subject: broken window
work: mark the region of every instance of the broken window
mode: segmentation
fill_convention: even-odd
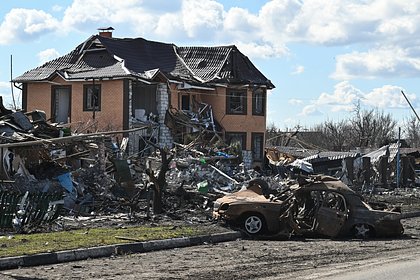
[[[239,90],[229,89],[231,90],[227,90],[226,105],[227,109],[226,107],[227,114],[236,114],[243,115],[247,114],[247,91],[245,90]]]
[[[156,116],[158,114],[157,107],[157,98],[156,94],[157,90],[157,85],[147,85],[140,82],[132,82],[132,109],[131,113],[133,117],[136,117],[136,109],[143,109],[146,115],[152,113]]]
[[[324,194],[324,198],[322,206],[343,212],[345,212],[346,208],[346,206],[345,201],[343,197],[337,193],[333,192],[327,192]]]
[[[253,90],[253,94],[252,101],[253,99],[252,108],[253,115],[261,115],[261,116],[265,115],[265,90],[261,88],[259,88],[254,91]]]
[[[229,144],[229,145],[236,142],[239,142],[242,148],[242,150],[246,150],[246,132],[227,132],[225,133],[226,143]]]
[[[252,133],[252,146],[253,160],[256,161],[262,161],[263,159],[263,155],[264,137],[264,133]]]
[[[190,110],[190,100],[189,95],[187,95],[183,94],[182,96],[181,94],[181,110],[188,110],[186,111]]]
[[[101,110],[100,106],[101,96],[101,86],[99,85],[84,85],[84,92],[83,99],[84,101],[83,106],[83,110],[86,111],[99,111]]]

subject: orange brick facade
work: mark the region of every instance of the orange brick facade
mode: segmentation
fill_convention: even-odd
[[[95,84],[101,86],[101,94],[100,111],[96,111],[94,115],[92,111],[84,111],[83,106],[84,101],[83,97],[84,85],[92,85],[92,81],[79,81],[67,82],[61,78],[57,77],[50,83],[29,83],[26,85],[27,89],[27,111],[38,110],[44,110],[48,119],[52,117],[52,112],[53,88],[57,86],[71,86],[71,109],[69,121],[73,130],[77,130],[83,132],[122,130],[129,125],[123,121],[128,122],[127,114],[129,109],[126,107],[124,112],[124,97],[129,95],[128,89],[124,89],[124,80],[115,80],[95,81]],[[239,115],[228,114],[226,109],[228,88],[221,86],[216,87],[212,90],[199,89],[193,88],[187,89],[178,89],[176,84],[170,84],[169,95],[169,105],[175,108],[181,108],[181,95],[189,96],[191,106],[194,100],[212,105],[213,115],[214,119],[218,121],[225,133],[246,133],[246,139],[244,147],[246,151],[253,151],[253,134],[256,133],[263,136],[266,128],[266,109],[263,115],[254,115],[252,103],[253,101],[251,88],[246,88],[247,104],[246,103],[247,113]]]
[[[246,150],[251,150],[252,146],[251,133],[265,133],[266,127],[266,113],[262,116],[252,114],[252,93],[251,89],[247,89],[247,115],[230,115],[226,113],[226,97],[227,87],[216,87],[215,91],[191,89],[187,91],[183,90],[178,90],[175,85],[171,85],[171,105],[176,108],[179,108],[180,104],[180,96],[189,94],[192,98],[196,98],[197,101],[203,102],[211,105],[213,110],[214,118],[219,122],[226,132],[247,132],[246,145]],[[264,108],[266,108],[266,104],[264,104]]]
[[[83,85],[92,84],[92,81],[80,82],[67,82],[58,77],[53,80],[53,83],[27,83],[27,111],[38,110],[44,110],[48,119],[52,117],[52,86],[62,86],[71,85],[71,103],[70,122],[73,128],[87,126],[93,123],[93,111],[83,111]],[[108,81],[94,82],[101,85],[101,110],[95,112],[95,119],[98,125],[91,127],[91,130],[107,131],[112,130],[121,130],[123,127],[123,80],[112,80]]]

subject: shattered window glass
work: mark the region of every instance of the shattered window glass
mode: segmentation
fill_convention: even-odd
[[[99,111],[100,109],[100,103],[101,89],[100,85],[84,85],[84,111],[94,111],[92,110]]]
[[[252,147],[253,157],[254,161],[262,161],[263,157],[263,153],[264,137],[264,133],[252,133]]]
[[[258,88],[260,89],[256,89],[253,93],[253,115],[264,115],[265,113],[265,93],[264,89]]]
[[[230,90],[228,91],[227,92],[227,99],[226,103],[227,107],[227,113],[230,114],[246,114],[247,112],[247,94],[246,90]]]
[[[230,145],[236,142],[237,142],[241,145],[242,149],[242,150],[246,150],[246,133],[244,132],[226,132],[225,136],[226,140],[226,142]]]

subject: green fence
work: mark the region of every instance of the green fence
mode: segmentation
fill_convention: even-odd
[[[16,231],[21,231],[25,229],[31,228],[50,223],[58,217],[63,206],[62,200],[63,196],[62,194],[34,193],[29,193],[21,194],[10,192],[0,191],[0,229],[12,229]]]

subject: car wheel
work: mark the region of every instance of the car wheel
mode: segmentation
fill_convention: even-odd
[[[373,236],[373,230],[369,225],[365,224],[356,224],[353,229],[353,235],[356,239],[357,238],[365,239]]]
[[[264,222],[262,218],[259,215],[253,214],[246,216],[243,221],[243,225],[246,232],[251,235],[256,235],[262,233],[264,228]]]

